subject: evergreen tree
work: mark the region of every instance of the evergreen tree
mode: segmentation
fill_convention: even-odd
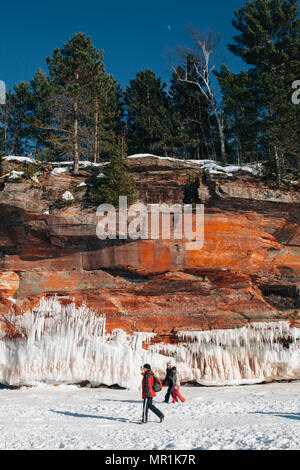
[[[89,201],[95,204],[108,203],[113,205],[116,207],[119,203],[119,196],[127,196],[127,202],[130,205],[136,201],[138,197],[138,193],[133,179],[129,173],[126,164],[126,151],[127,149],[123,139],[119,139],[114,156],[112,156],[109,164],[103,167],[101,178],[96,172],[91,178],[89,182],[89,187],[87,192]]]
[[[30,134],[31,140],[34,144],[34,152],[37,158],[44,160],[51,159],[51,160],[55,159],[55,149],[52,143],[52,138],[54,134],[50,124],[51,120],[51,111],[49,105],[49,101],[51,94],[51,82],[44,71],[40,70],[35,73],[33,78],[30,82],[30,90],[32,97],[33,109],[31,118],[29,123],[30,127]]]
[[[47,58],[51,80],[55,86],[54,92],[52,93],[50,105],[53,118],[53,127],[56,131],[56,136],[53,141],[54,145],[59,146],[62,152],[72,154],[74,163],[74,174],[78,173],[80,155],[93,155],[96,161],[99,157],[99,151],[100,131],[99,124],[104,108],[102,95],[105,95],[105,88],[110,89],[117,88],[114,81],[112,87],[112,77],[108,78],[105,72],[103,61],[103,52],[94,47],[90,37],[86,37],[84,33],[77,33],[60,49],[55,49],[52,56]]]
[[[21,82],[14,86],[13,92],[8,92],[6,96],[6,105],[1,106],[2,138],[3,139],[2,148],[4,152],[16,155],[32,154],[34,148],[33,143],[31,140],[31,127],[30,125],[34,109],[34,102],[29,83],[25,82]]]
[[[218,73],[215,72],[222,90],[223,100],[223,109],[225,120],[225,132],[229,157],[230,162],[237,162],[239,166],[244,162],[249,162],[258,159],[259,139],[259,123],[257,113],[256,99],[252,92],[254,79],[248,71],[242,71],[237,74],[232,73],[224,64]]]
[[[280,185],[285,173],[299,168],[299,141],[300,133],[298,124],[300,115],[299,107],[294,106],[291,101],[292,89],[292,83],[299,78],[300,62],[300,31],[299,6],[297,0],[255,0],[247,2],[241,9],[235,11],[234,27],[238,30],[239,34],[233,38],[234,43],[229,45],[229,49],[235,54],[241,57],[251,67],[249,73],[253,78],[251,89],[252,98],[257,108],[257,118],[259,125],[260,140],[259,145],[264,151],[266,156],[270,156],[275,167],[277,184]]]
[[[120,87],[112,76],[103,70],[95,79],[91,86],[89,102],[92,111],[90,115],[91,116],[90,125],[93,128],[92,137],[93,135],[91,152],[93,160],[95,163],[101,160],[108,160],[113,152],[118,138],[123,133],[123,128],[121,121],[123,114],[123,109],[121,101],[121,91]]]
[[[167,154],[172,142],[172,130],[171,107],[166,93],[160,78],[156,78],[155,74],[149,69],[138,72],[135,79],[130,81],[130,85],[126,89],[124,96],[127,114],[127,135],[128,139],[129,153],[135,153],[154,152]]]

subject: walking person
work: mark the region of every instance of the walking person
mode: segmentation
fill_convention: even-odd
[[[167,393],[166,393],[164,402],[167,403],[169,403],[170,396],[173,394],[173,385],[174,387],[173,378],[173,373],[171,363],[168,363],[167,365],[166,376],[164,380],[164,385],[167,385],[168,387]]]
[[[164,386],[168,385],[168,378],[171,373],[172,369],[172,366],[170,362],[167,363],[166,376],[163,382],[163,385],[166,385]]]
[[[174,403],[178,402],[178,398],[181,402],[185,402],[187,400],[181,395],[180,390],[180,383],[176,367],[173,367],[172,370],[172,376],[173,386],[172,393],[173,403]]]
[[[148,421],[148,413],[149,409],[158,416],[162,423],[164,419],[164,414],[157,408],[153,404],[153,398],[157,395],[153,388],[154,382],[154,375],[149,364],[145,364],[144,367],[142,385],[143,410],[143,415],[142,419],[141,424],[146,424]]]

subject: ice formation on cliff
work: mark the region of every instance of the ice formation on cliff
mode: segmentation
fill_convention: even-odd
[[[270,323],[252,323],[246,327],[228,330],[181,332],[176,333],[180,342],[176,345],[169,345],[159,344],[150,346],[152,352],[168,355],[178,366],[181,371],[181,379],[187,381],[195,381],[203,385],[232,385],[254,383],[265,381],[291,379],[300,378],[300,329],[291,328],[288,321]]]
[[[15,338],[1,337],[0,342],[0,383],[12,385],[35,384],[40,382],[55,383],[76,383],[87,380],[96,385],[102,384],[111,385],[117,384],[125,388],[137,388],[140,383],[141,367],[147,359],[147,351],[142,348],[143,342],[149,342],[154,335],[150,333],[135,333],[129,336],[121,330],[115,330],[110,334],[105,334],[105,316],[97,315],[84,305],[76,307],[74,303],[64,306],[56,298],[41,300],[37,308],[30,312],[15,316],[9,315],[1,319],[11,324],[15,331]],[[161,357],[161,361],[156,358],[156,364],[161,363],[161,371],[165,369],[166,358]]]
[[[276,380],[300,378],[300,329],[291,328],[288,322],[258,323],[239,329],[195,332],[177,332],[179,344],[150,344],[155,335],[154,333],[133,332],[132,336],[117,328],[110,335],[105,332],[105,316],[96,314],[84,305],[76,307],[74,303],[63,305],[55,298],[41,300],[38,306],[31,312],[27,312],[22,315],[9,315],[1,319],[14,331],[14,337],[5,336],[3,328],[0,340],[0,383],[13,385],[34,384],[41,382],[54,383],[75,383],[87,380],[92,384],[118,385],[125,388],[137,389],[141,382],[141,367],[146,362],[150,363],[157,375],[164,379],[166,364],[171,360],[177,367],[181,381],[194,381],[204,385],[231,385],[261,382],[265,380]],[[144,343],[148,343],[147,350],[143,348]]]

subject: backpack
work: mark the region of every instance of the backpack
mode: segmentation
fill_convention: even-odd
[[[161,382],[154,374],[153,376],[154,381],[153,385],[153,389],[155,392],[159,392],[161,391],[163,387]]]

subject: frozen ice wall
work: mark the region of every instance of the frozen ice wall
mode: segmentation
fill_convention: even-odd
[[[137,388],[141,381],[141,368],[148,357],[147,351],[142,348],[143,342],[149,342],[154,335],[150,333],[136,333],[130,336],[120,330],[114,330],[111,335],[105,335],[105,317],[96,314],[83,305],[77,309],[74,303],[64,306],[55,298],[46,300],[42,299],[37,308],[18,316],[10,315],[4,319],[13,324],[18,336],[12,339],[1,337],[0,342],[0,383],[12,385],[35,384],[40,382],[55,383],[77,383],[87,380],[96,385],[102,384],[111,385],[117,384],[125,388]],[[165,369],[166,358],[151,354],[157,365]]]
[[[195,381],[203,385],[232,385],[252,383],[258,383],[264,381],[292,379],[300,378],[300,330],[289,326],[289,322],[276,322],[272,323],[256,323],[250,324],[246,327],[237,329],[196,332],[178,332],[179,345],[164,345],[160,344],[151,346],[152,352],[168,355],[177,365],[182,381]]]
[[[94,385],[118,385],[125,388],[138,389],[141,383],[141,367],[146,362],[150,363],[158,376],[164,377],[167,362],[176,363],[181,381],[195,381],[204,385],[228,385],[260,382],[266,380],[275,380],[300,378],[300,349],[299,344],[300,330],[290,327],[288,322],[267,323],[253,324],[241,329],[200,332],[178,332],[178,345],[150,344],[155,334],[139,332],[129,335],[117,328],[110,334],[105,333],[105,316],[97,315],[84,305],[76,307],[74,303],[64,306],[55,298],[42,300],[36,309],[18,316],[12,315],[1,319],[11,323],[18,336],[11,339],[3,336],[0,340],[0,383],[12,385],[35,384],[40,382],[55,383],[76,383],[87,380]]]

